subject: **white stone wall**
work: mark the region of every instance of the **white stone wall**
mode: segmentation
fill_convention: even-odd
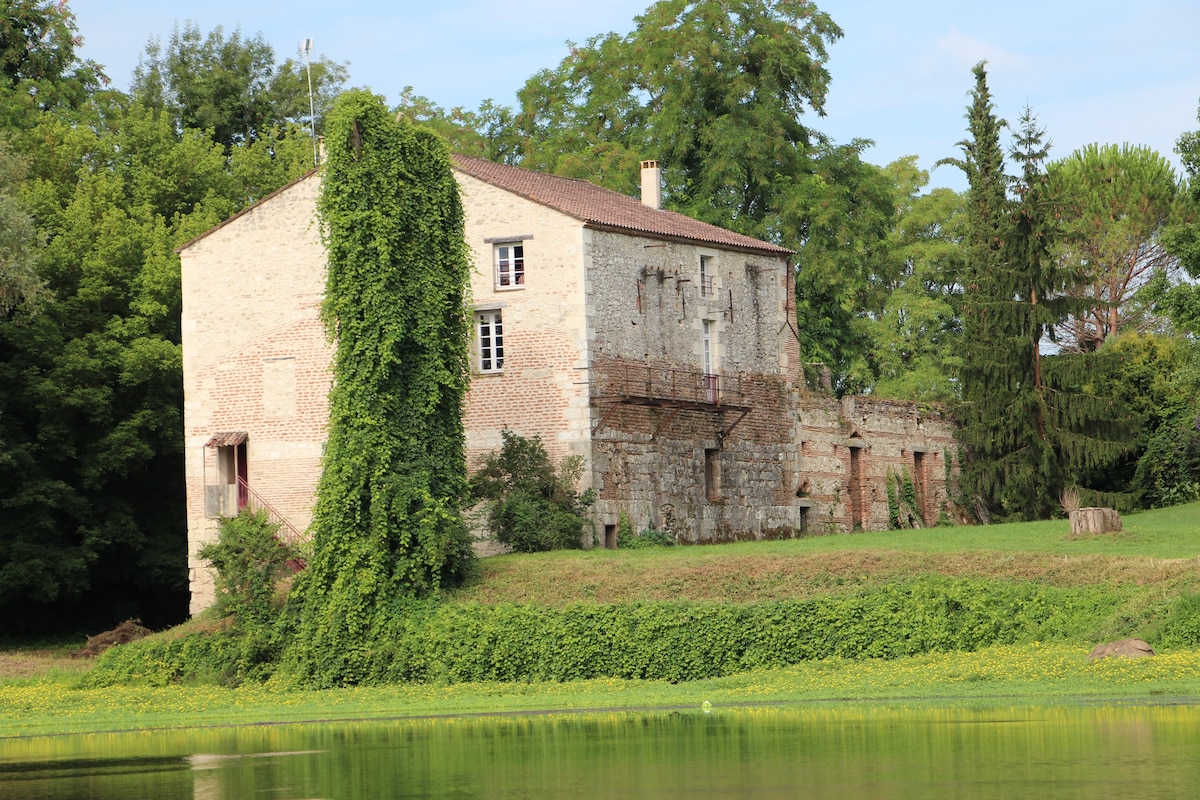
[[[324,288],[324,255],[314,215],[320,179],[311,175],[236,217],[181,251],[183,365],[189,570],[193,613],[212,604],[212,578],[195,551],[215,537],[216,520],[206,519],[204,505],[205,475],[211,483],[215,470],[215,451],[203,445],[216,432],[247,431],[248,481],[253,490],[301,531],[308,525],[328,414],[330,350],[317,315]]]
[[[554,461],[573,454],[589,457],[588,342],[584,298],[584,242],[587,233],[580,221],[458,172],[465,213],[466,240],[474,255],[475,267],[471,281],[474,308],[501,311],[504,329],[504,365],[501,373],[473,373],[466,414],[468,466],[473,469],[488,453],[501,447],[501,432],[505,427],[525,437],[539,436]],[[496,286],[492,240],[520,238],[524,249],[525,273],[523,288],[505,290]]]

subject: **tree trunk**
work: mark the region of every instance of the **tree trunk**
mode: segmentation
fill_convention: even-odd
[[[1119,514],[1115,509],[1098,507],[1088,507],[1069,512],[1069,516],[1072,536],[1076,537],[1088,534],[1100,534],[1122,530],[1122,522]]]

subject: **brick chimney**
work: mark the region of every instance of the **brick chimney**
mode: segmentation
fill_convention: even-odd
[[[661,210],[662,194],[662,186],[661,169],[658,161],[652,160],[641,161],[641,198],[642,204],[657,210]]]

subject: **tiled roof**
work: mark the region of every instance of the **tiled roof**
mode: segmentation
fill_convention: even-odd
[[[548,175],[467,156],[453,155],[454,166],[463,173],[578,219],[590,227],[647,235],[652,237],[695,242],[779,256],[790,256],[794,251],[705,223],[672,211],[654,209],[642,204],[640,200],[597,186],[586,181]]]

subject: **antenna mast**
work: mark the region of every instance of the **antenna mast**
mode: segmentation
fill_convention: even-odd
[[[310,106],[310,132],[313,144],[314,162],[314,166],[319,166],[319,153],[317,140],[315,134],[315,111],[312,84],[310,58],[309,57],[313,47],[313,40],[311,37],[304,40],[301,48],[305,58]]]

